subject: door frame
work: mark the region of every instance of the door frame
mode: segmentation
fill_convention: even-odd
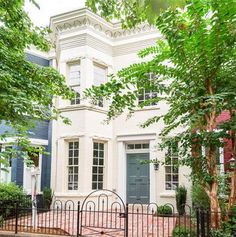
[[[148,155],[148,159],[150,160],[150,154],[149,149],[139,149],[143,151],[144,152],[139,151],[141,152],[126,152],[126,166],[127,168],[128,166],[128,155],[133,154],[135,155],[142,154]],[[150,196],[151,192],[150,194],[150,166],[148,166],[148,177],[149,185],[148,183],[149,189],[148,196],[148,200],[147,204],[150,203],[150,198],[151,200]],[[129,178],[128,173],[128,169],[126,168],[126,200],[128,203],[128,176]]]
[[[114,190],[118,193],[125,202],[127,201],[126,196],[126,190],[127,176],[126,178],[127,170],[126,145],[127,143],[144,142],[149,142],[149,148],[150,160],[156,159],[157,155],[157,142],[158,138],[156,133],[146,133],[144,134],[131,134],[123,135],[125,134],[119,135],[117,137],[117,149],[115,166],[117,170],[116,187]],[[158,187],[156,185],[156,172],[154,171],[153,164],[150,163],[150,202],[156,202],[157,200],[157,191]]]

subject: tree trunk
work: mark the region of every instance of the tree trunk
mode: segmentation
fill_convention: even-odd
[[[218,193],[218,182],[216,178],[214,178],[210,186],[209,196],[210,198],[210,209],[211,213],[210,218],[211,227],[214,228],[218,228],[221,226],[222,218],[221,213],[221,209],[219,204]],[[214,177],[218,177],[216,176],[218,172],[217,166],[215,166],[213,171],[214,173]]]
[[[233,169],[230,167],[228,168],[232,169],[231,172],[231,185],[230,187],[231,189],[228,202],[227,209],[227,215],[226,219],[228,219],[232,208],[236,203],[236,146],[235,131],[233,130],[231,130],[231,134],[232,150],[232,154],[235,161]],[[230,115],[231,119],[235,119],[235,113],[234,111],[230,111]]]

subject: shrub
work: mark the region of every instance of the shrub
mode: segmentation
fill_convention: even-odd
[[[195,231],[189,228],[189,227],[178,226],[176,227],[175,227],[172,233],[172,237],[195,237],[197,236]]]
[[[176,188],[176,204],[179,215],[181,215],[185,214],[185,208],[187,197],[187,190],[184,186],[180,186]]]
[[[166,205],[161,205],[163,206],[159,206],[157,209],[157,215],[170,215],[174,212],[172,212],[172,208],[170,206]]]
[[[51,189],[52,188],[46,187],[43,189],[43,198],[44,208],[45,208],[49,209],[51,205],[53,197],[53,193]]]
[[[233,237],[231,234],[226,232],[225,230],[221,229],[212,229],[210,233],[210,237]]]
[[[207,194],[201,185],[197,184],[194,184],[192,187],[192,200],[195,206],[199,208],[205,209],[209,209],[210,207],[210,200]]]
[[[16,202],[17,202],[20,208],[23,208],[30,204],[30,200],[25,193],[22,188],[13,183],[6,184],[2,183],[0,185],[0,207],[2,207],[0,215],[4,216],[5,217],[11,216],[13,215]]]

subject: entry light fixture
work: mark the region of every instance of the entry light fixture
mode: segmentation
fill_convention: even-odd
[[[156,158],[153,163],[154,169],[156,171],[160,170],[159,169],[159,162]]]

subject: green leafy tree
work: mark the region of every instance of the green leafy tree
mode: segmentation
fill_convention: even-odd
[[[41,28],[34,26],[30,19],[23,8],[25,0],[0,0],[0,108],[0,124],[4,121],[10,126],[14,128],[14,132],[10,134],[1,134],[1,140],[7,136],[16,136],[20,138],[22,145],[29,147],[25,139],[27,136],[27,131],[34,122],[43,119],[57,119],[60,115],[56,108],[52,106],[52,100],[53,96],[61,96],[65,99],[70,98],[72,93],[65,83],[64,77],[51,67],[42,67],[26,60],[25,50],[33,46],[42,51],[48,51],[52,46],[47,39],[49,31],[45,28]],[[61,118],[66,122],[68,122],[67,118]],[[36,5],[35,1],[31,1]]]
[[[168,9],[160,14],[155,21],[156,26],[163,35],[163,39],[157,41],[156,45],[139,52],[140,59],[147,58],[146,61],[132,65],[120,71],[116,75],[112,75],[109,82],[99,87],[93,87],[87,90],[86,94],[93,99],[102,96],[111,101],[108,114],[108,121],[123,113],[127,108],[132,115],[135,108],[145,106],[154,102],[162,102],[168,106],[168,111],[164,115],[159,113],[146,121],[142,126],[145,127],[163,120],[165,127],[160,135],[167,138],[171,131],[182,131],[173,137],[163,140],[162,147],[166,147],[173,142],[178,142],[179,148],[180,164],[192,167],[192,178],[203,187],[210,199],[210,208],[212,212],[211,221],[212,227],[219,227],[221,223],[221,215],[213,212],[220,212],[219,195],[219,183],[220,177],[218,163],[217,149],[224,146],[224,138],[231,139],[234,157],[236,157],[235,131],[236,127],[236,79],[236,0],[192,0],[182,9]],[[236,201],[236,166],[231,173],[231,190],[228,194],[228,212]],[[143,89],[155,91],[159,94],[155,97],[138,105],[136,101]],[[224,111],[229,111],[231,119],[218,125],[217,118]]]
[[[186,1],[182,0],[119,0],[121,1],[113,0],[86,0],[86,6],[95,12],[101,14],[106,20],[111,21],[115,19],[120,21],[124,27],[133,27],[137,24],[147,21],[151,24],[155,24],[154,23],[160,11],[169,7],[175,8],[175,7],[184,5]]]

